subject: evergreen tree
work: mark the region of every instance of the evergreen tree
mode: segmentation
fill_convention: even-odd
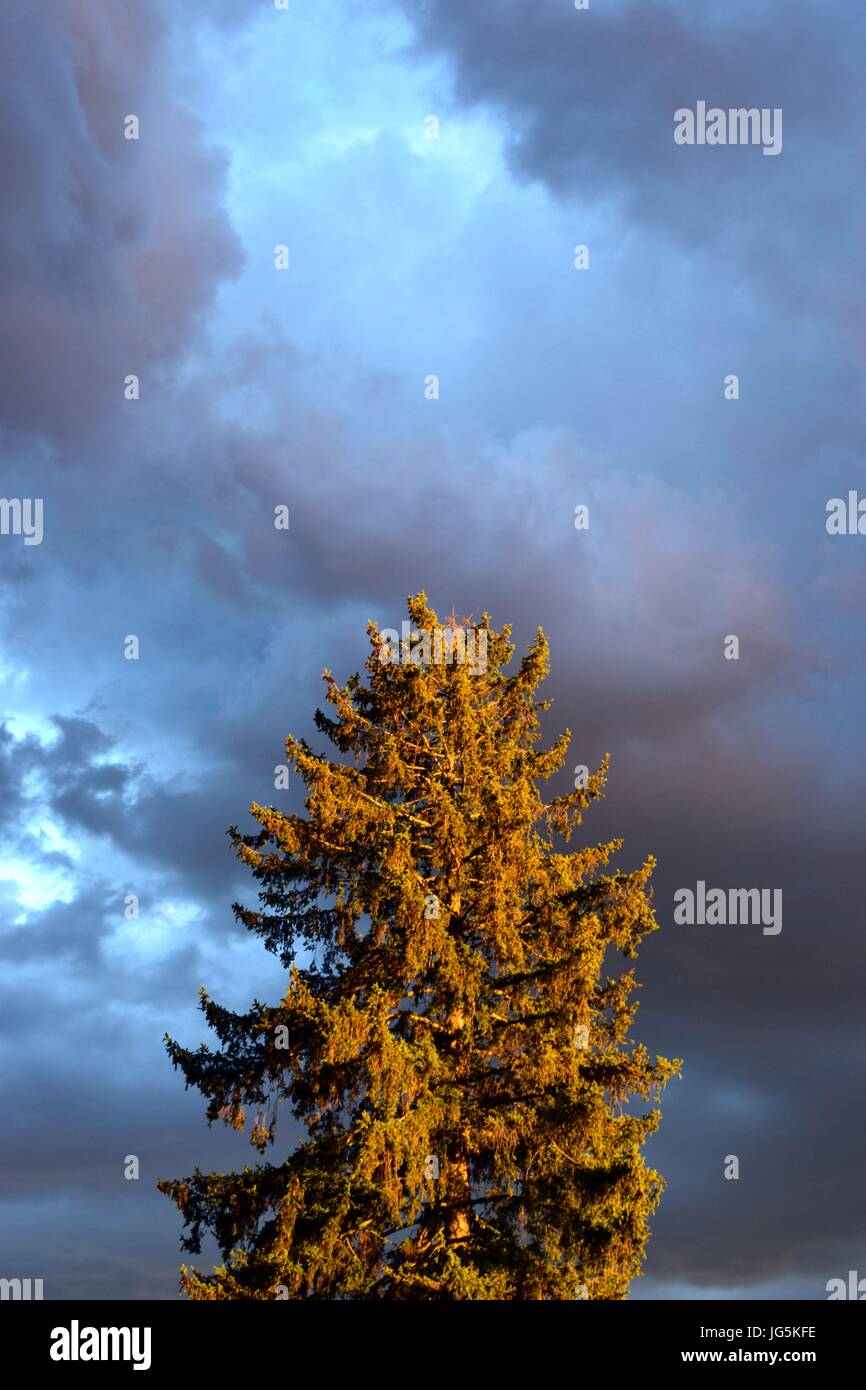
[[[562,767],[570,737],[567,730],[547,752],[540,748],[538,686],[548,671],[548,646],[540,630],[514,674],[503,673],[514,653],[509,627],[464,629],[486,645],[486,670],[459,659],[464,630],[452,618],[441,663],[431,659],[429,634],[443,632],[423,593],[409,600],[410,616],[425,635],[411,638],[405,662],[371,624],[367,684],[356,674],[341,688],[325,670],[331,716],[317,710],[316,723],[344,758],[334,762],[291,737],[286,752],[307,786],[306,817],[254,804],[258,833],[229,832],[236,850],[260,884],[258,911],[235,905],[234,913],[290,970],[286,994],[274,1008],[255,1001],[247,1014],[229,1012],[201,992],[201,1008],[221,1047],[189,1050],[166,1038],[173,1064],[208,1098],[208,1122],[222,1119],[241,1132],[252,1114],[250,1141],[262,1157],[273,1151],[278,1113],[285,1103],[304,1126],[300,1142],[279,1161],[159,1183],[185,1217],[184,1248],[198,1254],[203,1233],[215,1234],[226,1263],[208,1276],[184,1265],[181,1284],[193,1299],[623,1299],[640,1266],[663,1180],[645,1164],[640,1147],[659,1122],[658,1106],[635,1114],[633,1100],[653,1101],[679,1066],[626,1040],[635,1009],[633,970],[601,977],[607,947],[633,958],[642,937],[656,928],[647,887],[654,860],[629,873],[605,869],[622,842],[568,850],[585,808],[603,792],[607,759],[583,787],[545,802],[537,786]]]

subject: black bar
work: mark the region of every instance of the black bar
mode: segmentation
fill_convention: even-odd
[[[592,1371],[616,1376],[633,1371],[645,1374],[713,1365],[771,1370],[798,1364],[822,1375],[858,1364],[863,1317],[831,1302],[657,1302],[493,1303],[229,1302],[191,1304],[180,1299],[176,1302],[2,1302],[0,1320],[6,1348],[15,1347],[26,1371],[47,1372],[59,1381],[70,1376],[167,1375],[218,1376],[221,1386],[230,1374],[256,1380],[278,1373],[280,1390],[339,1373],[341,1365],[358,1376],[366,1367],[374,1381],[386,1372],[390,1381],[451,1379],[459,1367],[458,1383],[465,1386],[467,1373],[489,1376],[499,1364],[515,1378],[527,1371],[536,1380],[580,1380]],[[52,1359],[52,1346],[57,1353],[79,1352],[79,1360]],[[83,1359],[94,1349],[107,1359]]]

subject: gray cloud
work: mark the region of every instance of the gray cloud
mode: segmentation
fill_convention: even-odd
[[[177,103],[166,67],[165,34],[159,12],[149,0],[131,7],[68,0],[50,10],[11,0],[0,13],[0,38],[9,66],[0,99],[0,176],[8,202],[0,253],[0,408],[5,426],[58,436],[78,434],[100,415],[121,410],[124,377],[129,373],[147,376],[171,363],[193,338],[221,280],[238,272],[242,259],[239,243],[222,207],[226,160],[209,148],[201,125]],[[140,140],[124,140],[124,120],[129,113],[140,117]]]
[[[813,312],[846,316],[862,347],[863,299],[856,285],[848,286],[856,302],[845,310],[833,291],[835,264],[864,233],[864,200],[852,172],[864,153],[856,68],[866,31],[863,7],[849,0],[826,11],[801,0],[727,5],[723,24],[713,11],[682,0],[647,5],[633,0],[580,13],[550,0],[528,7],[515,0],[494,0],[482,9],[453,0],[424,0],[405,9],[415,28],[414,51],[445,57],[458,104],[489,109],[502,119],[506,158],[517,179],[539,181],[580,209],[599,200],[616,204],[652,238],[667,237],[678,247],[736,265],[741,278],[759,283],[763,293]],[[674,111],[701,101],[724,108],[754,107],[784,110],[782,155],[768,159],[755,147],[684,148],[673,143]],[[647,241],[647,261],[655,260],[654,241]]]

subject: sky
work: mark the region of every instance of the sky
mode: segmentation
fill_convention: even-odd
[[[668,1182],[634,1298],[826,1298],[826,1281],[866,1267],[866,1214],[858,1200],[866,1153],[862,867],[865,537],[827,533],[827,502],[863,490],[866,200],[861,78],[866,12],[859,0],[732,0],[721,8],[682,0],[482,0],[210,0],[6,0],[0,11],[0,182],[6,196],[0,248],[0,452],[3,498],[43,499],[43,539],[0,534],[0,1157],[0,1276],[44,1278],[45,1298],[176,1298],[181,1218],[155,1181],[255,1160],[242,1136],[206,1127],[203,1102],[171,1068],[161,1039],[204,1042],[198,987],[233,1009],[282,993],[281,967],[233,921],[231,902],[255,896],[225,837],[254,801],[299,809],[300,787],[273,788],[287,733],[311,738],[326,665],[342,681],[366,660],[366,620],[399,628],[408,594],[424,589],[440,613],[488,613],[525,645],[540,624],[551,642],[548,733],[572,729],[569,764],[594,766],[611,753],[607,798],[585,821],[588,841],[622,835],[624,868],[654,853],[657,931],[642,948],[636,1037],[654,1052],[686,1059],[647,1154]],[[783,930],[675,922],[674,893],[695,884],[783,891]],[[701,103],[782,111],[783,148],[675,143],[674,112]],[[289,530],[274,529],[276,506],[289,507]],[[139,1157],[140,1179],[124,1178],[126,1156]]]

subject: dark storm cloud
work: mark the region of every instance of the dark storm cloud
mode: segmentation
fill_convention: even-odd
[[[54,721],[61,735],[47,746],[35,737],[14,741],[5,729],[0,737],[0,787],[6,786],[6,803],[18,821],[27,802],[24,780],[38,773],[41,787],[32,797],[41,812],[60,822],[68,834],[101,837],[137,867],[123,871],[149,879],[156,871],[165,890],[193,894],[231,928],[230,902],[240,879],[247,888],[246,875],[239,868],[226,835],[230,823],[248,824],[247,808],[252,800],[274,798],[273,768],[286,760],[279,740],[260,751],[262,774],[256,779],[244,764],[223,766],[216,791],[204,796],[214,772],[202,764],[198,778],[187,775],[188,786],[180,787],[150,775],[138,761],[124,762],[118,744],[89,719],[56,717]],[[38,916],[20,933],[29,953],[46,945],[54,930],[63,942],[70,943],[69,924],[77,917],[86,941],[98,940],[99,930],[89,911],[94,903],[77,902],[53,909],[63,917],[45,924]],[[42,850],[35,838],[24,835],[20,840],[29,863],[73,867],[68,855]],[[118,913],[125,891],[135,891],[136,884],[114,883],[114,911]],[[286,807],[298,798],[284,791],[280,796]],[[104,903],[110,890],[101,883],[98,890]]]
[[[123,795],[138,770],[104,760],[112,751],[115,742],[91,720],[57,715],[53,721],[58,734],[48,746],[33,734],[16,741],[5,726],[0,741],[0,775],[12,793],[11,804],[21,806],[24,800],[23,784],[26,774],[39,773],[44,778],[44,799],[67,823],[95,833],[109,832],[123,809]]]
[[[777,0],[758,6],[747,0],[726,5],[723,21],[715,8],[684,0],[629,0],[580,12],[557,0],[527,6],[519,0],[493,0],[482,7],[457,0],[424,0],[405,5],[419,53],[445,56],[458,103],[486,107],[501,117],[507,160],[517,178],[542,181],[556,194],[580,204],[610,199],[646,228],[694,250],[708,249],[777,296],[817,311],[848,317],[855,338],[862,343],[863,299],[859,286],[848,286],[856,303],[846,309],[832,292],[833,262],[863,236],[866,218],[856,175],[864,150],[860,111],[859,64],[866,34],[866,13],[856,0],[822,8],[803,0]],[[766,158],[757,147],[679,147],[673,141],[674,111],[702,101],[723,108],[783,108],[783,153]]]
[[[34,772],[41,785],[43,812],[101,837],[87,842],[86,861],[65,860],[77,881],[71,899],[22,914],[1,882],[3,971],[0,977],[0,1036],[7,1061],[0,1084],[0,1108],[6,1117],[3,1136],[3,1269],[45,1278],[45,1298],[169,1296],[177,1281],[179,1221],[173,1207],[154,1189],[157,1178],[178,1176],[196,1166],[237,1167],[252,1156],[246,1141],[219,1126],[208,1135],[200,1096],[186,1094],[172,1071],[161,1037],[167,1029],[195,1046],[207,1030],[191,1008],[200,983],[225,977],[208,950],[231,915],[224,901],[215,901],[213,921],[201,910],[193,931],[178,930],[151,959],[138,938],[150,930],[155,907],[175,892],[196,893],[198,908],[207,907],[208,887],[193,866],[176,863],[165,845],[179,830],[166,806],[164,788],[143,790],[140,769],[111,765],[119,780],[105,787],[97,759],[116,752],[113,741],[91,720],[58,718],[59,737],[46,747],[37,739],[3,740],[2,782],[14,806],[32,801]],[[140,921],[124,921],[124,875],[111,876],[112,857],[104,842],[139,854],[135,886],[142,895]],[[93,815],[93,799],[104,795],[113,803],[130,787],[136,800],[125,817],[115,803],[107,820]],[[57,856],[42,852],[35,839],[20,856],[37,874],[50,870]],[[269,968],[254,967],[259,994],[272,994],[282,973],[272,961]],[[148,872],[145,843],[159,824],[163,853],[153,846],[156,873]],[[198,832],[213,854],[198,796],[185,809],[197,815]],[[217,857],[210,863],[210,895],[219,895],[224,886]],[[138,1181],[124,1178],[124,1165],[131,1154],[141,1161]],[[46,1097],[50,1097],[51,1123],[46,1125]]]
[[[701,1054],[709,1030],[692,1029],[686,1042],[693,1062],[685,1074],[692,1084],[667,1099],[665,1129],[653,1145],[653,1160],[671,1180],[655,1224],[651,1278],[741,1288],[790,1277],[804,1281],[804,1297],[823,1298],[827,1279],[855,1265],[866,1235],[866,1222],[849,1201],[865,1156],[862,1130],[850,1125],[850,1112],[840,1105],[837,1092],[857,1090],[862,1072],[858,1056],[840,1033],[823,1050],[809,1033],[798,1041],[790,1028],[781,1033],[769,1024],[759,1031],[729,997],[726,1057]],[[725,1159],[731,1154],[740,1158],[739,1179],[724,1178]],[[850,1220],[843,1225],[838,1219],[838,1211],[848,1207]],[[828,1066],[837,1074],[833,1088],[826,1085]]]
[[[119,918],[122,912],[122,900],[113,884],[98,881],[89,884],[68,902],[57,902],[45,911],[29,914],[27,920],[16,926],[9,924],[15,913],[11,904],[5,913],[2,954],[6,967],[48,961],[63,962],[63,968],[91,972],[99,966],[101,936],[108,930],[112,917]],[[52,1014],[56,1017],[56,1003],[50,992],[38,991],[33,995],[20,989],[16,981],[15,987],[3,989],[3,1032],[18,1043],[36,1022],[40,1027]],[[44,856],[38,861],[41,868],[47,869],[49,860]],[[31,849],[29,862],[37,863],[36,853]]]
[[[627,745],[615,753],[608,802],[587,820],[587,829],[625,837],[621,859],[630,864],[648,849],[658,856],[654,905],[663,929],[646,945],[639,973],[643,986],[637,1030],[652,1049],[685,1057],[684,1080],[668,1090],[661,1133],[652,1145],[652,1157],[670,1184],[654,1228],[650,1267],[653,1280],[676,1279],[741,1290],[768,1280],[796,1277],[805,1281],[800,1296],[821,1298],[826,1280],[852,1263],[866,1236],[866,1220],[849,1205],[866,1153],[866,1129],[843,1098],[861,1090],[865,1039],[858,961],[862,960],[864,915],[859,903],[858,837],[865,799],[862,771],[847,788],[813,776],[784,744],[758,737],[746,742],[738,730],[735,738],[671,741],[653,752]],[[673,920],[674,891],[699,879],[720,887],[770,885],[783,890],[784,924],[779,937],[765,937],[758,926],[678,926]],[[739,1155],[742,1175],[735,1183],[722,1177],[727,1154]]]
[[[713,496],[702,498],[647,482],[626,485],[582,459],[573,439],[540,433],[524,436],[510,457],[429,435],[426,448],[411,440],[397,415],[385,419],[394,436],[385,448],[360,431],[360,420],[322,439],[304,402],[304,378],[283,393],[286,427],[292,421],[292,445],[311,465],[290,481],[295,530],[289,544],[262,524],[268,501],[283,495],[283,435],[211,437],[195,442],[200,464],[229,471],[240,456],[249,488],[260,490],[261,507],[234,514],[248,572],[261,590],[275,596],[282,587],[321,608],[362,601],[381,626],[400,625],[404,594],[426,588],[442,612],[490,610],[497,622],[511,621],[525,641],[539,623],[556,637],[556,680],[570,685],[580,672],[581,707],[590,722],[597,707],[613,737],[639,726],[646,737],[662,737],[767,697],[787,684],[808,684],[820,661],[813,634],[793,609],[777,566],[737,512]],[[376,450],[377,464],[356,501],[348,506],[362,462],[358,439]],[[592,498],[593,530],[582,537],[573,527],[573,496]],[[721,662],[722,643],[727,632],[737,632],[750,658],[738,666]],[[411,451],[417,470],[407,476],[404,459]],[[593,666],[584,670],[585,651],[593,650]],[[519,572],[507,561],[519,554]]]
[[[227,826],[235,821],[247,826],[246,808],[254,797],[242,785],[250,777],[240,769],[222,774],[219,796],[201,801],[207,777],[183,790],[152,777],[138,761],[124,762],[116,743],[90,719],[57,717],[54,721],[60,735],[47,745],[34,736],[15,741],[4,727],[0,736],[0,788],[5,790],[3,807],[7,815],[7,850],[14,847],[24,864],[42,873],[62,871],[75,878],[79,867],[69,851],[46,847],[38,832],[45,819],[60,825],[67,837],[87,836],[102,847],[72,901],[55,903],[50,910],[28,913],[24,922],[5,927],[4,954],[8,960],[25,960],[58,954],[78,956],[81,964],[92,963],[104,937],[122,920],[125,893],[138,892],[144,915],[160,898],[194,895],[201,906],[213,910],[213,922],[198,924],[196,929],[219,936],[232,929],[230,904],[243,877],[226,836]],[[110,879],[110,866],[119,853],[125,865]],[[268,787],[263,778],[254,791],[265,796]],[[187,948],[194,951],[197,937],[187,935]],[[7,918],[15,916],[9,904]]]
[[[4,1114],[3,1271],[45,1278],[45,1298],[107,1298],[174,1297],[180,1260],[178,1215],[172,1204],[155,1189],[157,1180],[189,1173],[198,1163],[206,1169],[235,1168],[255,1158],[246,1140],[218,1124],[209,1132],[204,1124],[202,1097],[185,1092],[172,1070],[160,1038],[170,1009],[177,1007],[177,971],[187,981],[186,962],[176,960],[148,982],[151,1007],[145,1010],[145,991],[139,991],[139,1010],[115,1008],[107,1017],[104,1004],[112,982],[108,971],[97,979],[89,1007],[65,1012],[58,1000],[50,1009],[37,987],[26,993],[28,1018],[12,1021],[29,1054],[26,1069],[4,1069],[0,1098]],[[139,1179],[124,1177],[127,1157],[139,1159]],[[45,1123],[45,1102],[51,1096],[51,1126]],[[13,1003],[2,990],[3,1012]],[[206,1249],[202,1258],[217,1258],[216,1250]]]
[[[5,724],[0,724],[0,826],[12,825],[16,823],[23,800],[19,775],[14,765],[16,749],[16,741]]]
[[[201,125],[176,101],[166,66],[163,21],[154,3],[97,6],[78,0],[47,7],[11,0],[0,9],[0,40],[6,65],[0,100],[0,180],[4,188],[4,224],[0,252],[0,409],[5,426],[58,436],[79,433],[101,413],[122,406],[123,378],[168,365],[191,341],[220,281],[240,269],[241,249],[223,208],[225,164],[209,147]],[[124,140],[124,120],[131,113],[141,120],[140,140]]]

